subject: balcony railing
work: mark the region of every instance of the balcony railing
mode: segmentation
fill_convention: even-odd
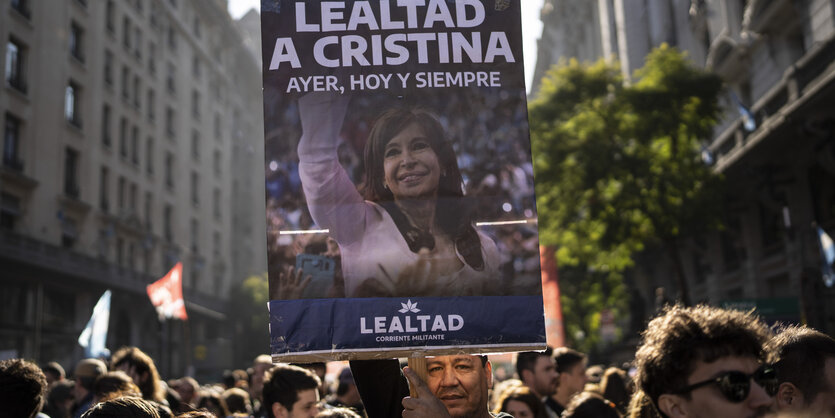
[[[24,162],[16,156],[4,156],[3,161],[3,166],[12,170],[21,174],[24,170]]]
[[[8,86],[16,90],[21,93],[26,94],[28,90],[28,86],[22,77],[13,77],[6,80],[8,85]]]

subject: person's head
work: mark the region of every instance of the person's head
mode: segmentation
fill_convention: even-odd
[[[56,381],[60,381],[65,379],[65,371],[62,366],[58,363],[53,361],[46,364],[42,369],[43,372],[46,377],[47,383],[49,385]]]
[[[250,393],[252,398],[260,400],[262,397],[262,390],[264,382],[264,376],[267,370],[269,370],[273,365],[271,356],[267,354],[263,354],[256,357],[253,362],[252,372],[250,380]]]
[[[428,388],[446,407],[453,418],[463,417],[484,416],[488,411],[488,390],[492,385],[492,366],[485,356],[471,355],[451,355],[445,356],[427,357],[426,362],[427,372],[426,381]]]
[[[199,409],[204,409],[219,417],[225,417],[231,415],[225,403],[222,399],[220,394],[215,391],[206,391],[202,392],[196,407]],[[237,389],[244,390],[239,388]]]
[[[532,391],[528,386],[512,386],[504,390],[500,396],[494,411],[495,413],[505,412],[511,415],[515,418],[547,418],[547,413],[543,404],[539,396]]]
[[[630,398],[630,393],[627,373],[621,369],[614,367],[610,367],[604,372],[599,384],[601,393],[604,398],[612,402],[616,405],[619,412],[624,413],[627,409]]]
[[[111,363],[111,369],[123,371],[132,378],[135,384],[140,388],[143,398],[159,402],[163,401],[165,397],[165,389],[161,386],[158,372],[152,358],[137,347],[122,347],[112,356]]]
[[[191,404],[196,400],[196,395],[199,388],[199,384],[193,377],[187,376],[176,381],[176,385],[172,387],[179,395],[182,402],[186,403]]]
[[[580,352],[566,347],[561,347],[554,350],[554,360],[556,365],[556,369],[559,374],[559,383],[558,390],[570,396],[582,391],[587,380],[585,372],[586,366],[586,355]]]
[[[335,407],[322,410],[315,416],[318,418],[360,418],[362,417],[353,410],[353,409],[345,407]]]
[[[320,399],[318,389],[320,384],[319,379],[315,374],[308,370],[300,367],[282,364],[278,365],[267,371],[265,375],[262,395],[263,399],[263,404],[269,418],[291,418],[314,417],[318,414],[318,403]]]
[[[107,367],[104,362],[98,359],[88,358],[80,361],[76,366],[74,373],[75,384],[74,387],[74,395],[77,402],[81,402],[86,397],[92,393],[94,383],[97,378],[107,372]]]
[[[52,385],[49,385],[44,406],[42,412],[52,418],[62,418],[71,416],[71,410],[75,400],[73,393],[74,382],[70,380],[66,379],[54,382]]]
[[[522,382],[539,396],[549,396],[555,393],[559,384],[559,377],[553,357],[553,352],[549,346],[544,352],[523,352],[518,354],[516,360],[516,368],[518,376]]]
[[[98,377],[93,384],[92,391],[94,395],[94,403],[109,399],[116,397],[126,396],[143,397],[139,388],[127,374],[122,371],[110,371]]]
[[[614,403],[605,399],[598,394],[591,392],[582,392],[574,397],[568,405],[562,415],[565,418],[620,418],[621,416],[617,410]]]
[[[774,366],[777,372],[779,387],[776,399],[777,406],[781,410],[807,411],[822,414],[835,414],[835,339],[825,334],[804,326],[786,326],[768,342],[768,351],[775,356]]]
[[[229,388],[222,393],[221,398],[226,406],[228,414],[236,413],[251,414],[252,410],[250,402],[250,398],[248,393],[242,389],[238,388]]]
[[[9,416],[26,418],[33,417],[39,412],[44,402],[47,383],[46,378],[40,368],[33,363],[20,359],[0,360],[0,403],[3,413]]]
[[[670,418],[695,416],[724,417],[745,417],[762,415],[769,411],[773,403],[773,392],[776,388],[776,379],[772,370],[762,365],[766,359],[764,345],[770,336],[767,326],[753,314],[705,306],[689,307],[671,306],[649,323],[642,336],[642,341],[636,353],[635,366],[637,370],[635,382],[662,414]]]
[[[423,109],[398,108],[390,110],[382,114],[374,124],[365,147],[365,183],[363,188],[366,199],[372,201],[389,201],[403,199],[446,197],[463,197],[462,186],[463,182],[453,148],[446,139],[444,129],[434,115]]]
[[[82,415],[82,418],[161,418],[156,406],[150,402],[139,397],[125,396],[98,403],[93,406]]]
[[[327,365],[323,362],[313,362],[309,363],[293,363],[293,365],[309,370],[318,376],[320,380],[320,389],[319,387],[320,398],[324,398],[327,394],[325,382],[325,377],[327,369]],[[305,253],[311,253],[306,250]]]
[[[362,401],[360,397],[359,392],[350,369],[350,367],[344,367],[341,371],[338,377],[336,393],[337,399],[345,405],[352,406],[362,405]]]

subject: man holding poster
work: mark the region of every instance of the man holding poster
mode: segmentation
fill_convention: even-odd
[[[274,359],[284,361],[378,358],[419,353],[438,354],[539,349],[545,343],[535,203],[521,52],[520,2],[501,0],[431,0],[298,2],[285,0],[262,1],[267,209],[270,290],[271,340]]]

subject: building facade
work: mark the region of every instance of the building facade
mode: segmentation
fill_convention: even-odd
[[[3,356],[20,356],[42,361],[55,360],[70,368],[83,354],[76,341],[100,295],[107,289],[113,290],[108,348],[136,344],[157,359],[164,374],[207,373],[230,366],[232,344],[222,332],[228,316],[227,296],[234,283],[266,270],[263,224],[263,137],[260,69],[254,52],[242,46],[242,37],[226,11],[226,0],[193,2],[174,0],[65,0],[47,3],[28,0],[4,0],[0,5],[0,37],[4,42],[4,84],[0,91],[0,111],[4,125],[3,153],[0,171],[0,350]],[[184,265],[183,286],[190,321],[160,323],[145,294],[145,285],[163,276],[178,260]]]
[[[811,325],[831,333],[835,332],[835,291],[824,282],[818,240],[818,227],[832,235],[835,231],[835,53],[835,2],[826,0],[600,0],[586,23],[599,29],[599,46],[594,39],[574,41],[573,45],[589,45],[582,54],[617,58],[627,80],[653,46],[666,42],[685,51],[695,64],[718,73],[727,85],[721,99],[725,112],[712,138],[706,138],[705,160],[727,179],[724,229],[689,238],[681,252],[692,302],[757,307],[771,320],[807,321]],[[641,257],[634,280],[649,308],[653,302],[656,287],[665,287],[671,299],[676,292],[673,266],[654,257]],[[547,33],[566,30],[552,27],[575,17],[566,15],[551,18],[543,11],[545,25],[540,47],[562,52],[564,45],[549,45]],[[579,0],[546,0],[546,6],[556,9],[586,3]],[[583,37],[586,30],[573,30],[562,38]],[[558,61],[553,59],[536,67],[546,69]],[[583,28],[576,21],[566,28]]]

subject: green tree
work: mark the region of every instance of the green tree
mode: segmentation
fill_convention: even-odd
[[[267,273],[257,275],[252,275],[236,285],[231,291],[229,300],[232,323],[234,324],[237,343],[235,347],[235,364],[250,364],[257,355],[270,353],[269,332],[269,316],[267,308],[268,298],[268,286]]]
[[[616,277],[633,265],[634,255],[655,243],[663,247],[675,266],[681,301],[689,305],[689,296],[679,250],[681,237],[695,231],[718,226],[721,179],[701,159],[702,145],[710,135],[720,113],[718,98],[721,88],[721,79],[691,65],[683,54],[665,45],[652,51],[647,57],[645,66],[636,72],[633,84],[625,83],[616,65],[600,61],[589,66],[572,61],[551,70],[546,77],[538,97],[530,106],[531,133],[537,184],[537,202],[542,244],[557,246],[557,259],[561,266],[578,266],[603,274],[608,272]]]

